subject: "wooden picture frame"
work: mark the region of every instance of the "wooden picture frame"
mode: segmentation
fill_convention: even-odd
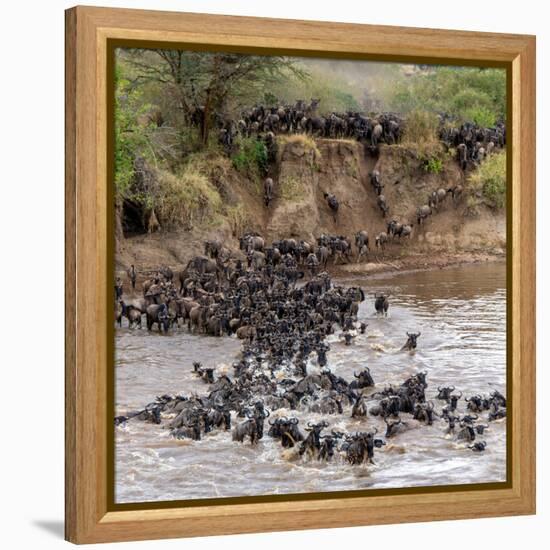
[[[529,514],[535,513],[535,36],[332,23],[87,7],[74,7],[66,13],[66,539],[75,543],[86,543],[377,524]],[[110,505],[109,469],[112,416],[108,404],[114,393],[106,373],[112,346],[108,340],[111,288],[109,225],[112,216],[110,204],[107,120],[111,113],[108,99],[107,73],[111,43],[128,40],[169,43],[242,51],[400,61],[496,65],[507,69],[509,110],[508,203],[508,305],[509,455],[509,481],[497,488],[475,487],[434,488],[423,492],[413,489],[348,498],[332,498],[325,494],[315,498],[221,504],[212,503],[201,506],[115,510]]]

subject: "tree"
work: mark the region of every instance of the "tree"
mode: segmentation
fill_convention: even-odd
[[[257,98],[269,91],[269,87],[279,79],[287,77],[289,73],[304,79],[308,75],[290,59],[282,56],[261,56],[214,52],[216,53],[160,49],[149,50],[135,49],[126,51],[126,59],[132,66],[136,74],[134,82],[149,81],[160,83],[172,97],[176,108],[182,115],[184,124],[199,126],[202,144],[206,145],[210,131],[216,119],[249,104],[251,98]]]

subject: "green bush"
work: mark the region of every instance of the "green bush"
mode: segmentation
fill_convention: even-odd
[[[430,157],[423,159],[422,164],[423,170],[429,173],[440,174],[443,169],[443,162],[441,158],[435,157]]]
[[[242,138],[237,141],[238,152],[232,156],[232,161],[235,168],[242,173],[258,180],[267,170],[267,163],[268,159],[267,150],[265,143],[254,138]]]
[[[496,122],[496,118],[495,114],[491,110],[484,107],[476,107],[465,110],[464,115],[467,120],[473,122],[478,125],[486,128],[494,126]]]
[[[504,207],[506,202],[506,176],[507,170],[506,153],[502,152],[491,156],[486,159],[469,178],[469,186],[471,192],[481,192],[485,203],[492,208],[496,209],[500,209]]]
[[[384,84],[382,92],[385,97],[389,109],[405,113],[420,109],[437,113],[444,112],[454,116],[460,121],[472,121],[485,126],[492,126],[496,120],[506,117],[506,71],[502,69],[467,67],[456,67],[436,66],[409,76],[396,74],[393,79],[388,79]]]

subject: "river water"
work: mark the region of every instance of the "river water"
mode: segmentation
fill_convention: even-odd
[[[265,435],[256,447],[232,442],[230,432],[217,431],[207,435],[200,441],[174,440],[163,427],[134,420],[115,429],[115,499],[118,503],[379,488],[391,488],[506,481],[506,421],[492,422],[481,438],[487,442],[486,452],[475,453],[443,433],[447,423],[436,421],[431,427],[419,424],[404,413],[409,429],[375,451],[375,465],[350,466],[341,456],[328,463],[304,460],[292,450],[283,450],[279,442]],[[453,385],[466,396],[496,390],[506,394],[506,276],[504,263],[485,263],[453,268],[380,277],[351,276],[337,279],[339,283],[362,286],[368,298],[360,306],[359,319],[368,323],[366,335],[358,334],[351,346],[345,346],[338,333],[329,337],[328,366],[337,374],[352,381],[353,372],[368,364],[378,389],[389,383],[397,384],[419,371],[427,370],[427,399],[434,399],[438,385]],[[157,395],[205,393],[208,387],[191,374],[193,360],[232,374],[231,364],[242,348],[237,338],[192,336],[184,328],[167,335],[123,328],[116,331],[116,415],[142,407]],[[300,426],[306,421],[329,420],[331,429],[361,432],[376,425],[383,436],[385,425],[378,418],[350,419],[350,408],[344,408],[344,415],[327,416],[283,410],[279,412],[300,417]],[[379,318],[374,315],[373,296],[376,291],[391,295],[388,318]],[[407,331],[421,332],[416,352],[400,352]],[[464,399],[459,401],[458,412],[466,412]],[[444,402],[435,400],[436,410],[440,411]],[[317,367],[313,361],[307,370],[315,372]]]

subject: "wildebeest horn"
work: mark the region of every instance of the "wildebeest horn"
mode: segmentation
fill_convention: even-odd
[[[470,417],[473,418],[475,420],[477,420],[479,418],[477,414]]]
[[[290,422],[295,425],[297,425],[299,421],[298,418],[293,418],[289,420],[291,421]]]
[[[374,431],[373,434],[377,434],[378,432],[378,428],[376,427],[374,427]]]
[[[270,412],[269,409],[265,408],[263,413],[263,417],[266,418],[270,416]]]
[[[450,386],[452,387],[451,392],[455,390],[455,386],[453,385],[454,386]]]
[[[280,419],[276,419],[274,422],[270,421],[268,421],[268,424],[272,426],[277,423],[277,421]]]
[[[360,377],[356,374],[355,370],[353,374],[354,374],[354,377],[358,378]]]
[[[439,392],[441,391],[441,387],[438,386],[437,388]]]
[[[312,427],[313,426],[311,422],[308,421],[307,424],[308,427]]]
[[[459,400],[462,396],[463,395],[461,391],[460,392],[460,396],[459,394],[458,398]]]

